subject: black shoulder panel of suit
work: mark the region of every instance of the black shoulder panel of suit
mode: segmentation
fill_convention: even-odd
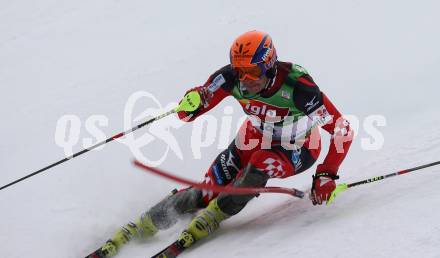
[[[238,79],[237,73],[233,70],[230,64],[228,64],[218,70],[212,74],[209,78],[208,82],[211,83],[216,80],[216,78],[222,76],[225,82],[221,84],[221,87],[225,90],[229,92],[233,90],[234,85],[237,83]]]
[[[278,73],[282,73],[287,75],[292,69],[292,63],[288,62],[278,61],[276,63],[276,68],[277,66]]]
[[[314,82],[311,76],[307,74],[305,74],[295,79],[294,79],[289,76],[286,77],[285,83],[290,86],[294,88],[293,99],[295,106],[301,111],[307,115],[313,112],[323,104],[323,99],[322,94],[318,86]]]

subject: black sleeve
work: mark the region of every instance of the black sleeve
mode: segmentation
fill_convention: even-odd
[[[226,65],[215,72],[211,75],[205,84],[205,86],[211,87],[210,88],[210,90],[215,91],[219,88],[217,87],[222,87],[225,91],[230,92],[233,88],[236,83],[237,83],[238,79],[237,73],[232,69],[231,65]]]
[[[293,100],[295,105],[299,110],[308,115],[314,111],[318,108],[323,105],[323,99],[322,94],[319,88],[313,80],[310,75],[303,75],[297,80],[293,80],[288,78],[287,84],[291,85],[294,89]]]

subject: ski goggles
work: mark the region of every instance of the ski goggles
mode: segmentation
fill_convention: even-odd
[[[258,80],[262,78],[265,74],[267,69],[264,68],[264,65],[260,66],[261,65],[255,65],[257,66],[249,67],[235,67],[235,69],[238,73],[238,76],[239,80],[243,81],[244,80]]]

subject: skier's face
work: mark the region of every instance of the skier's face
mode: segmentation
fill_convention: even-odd
[[[267,83],[268,79],[266,76],[263,76],[257,80],[241,80],[240,82],[241,84],[249,93],[254,94],[258,93],[262,90],[263,90]]]

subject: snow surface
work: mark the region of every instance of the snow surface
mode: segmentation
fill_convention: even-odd
[[[269,32],[274,38],[280,60],[297,62],[307,68],[320,86],[343,112],[363,119],[369,115],[378,114],[386,117],[387,127],[380,127],[385,139],[384,147],[373,152],[361,149],[361,137],[369,137],[361,127],[349,154],[340,171],[341,182],[351,182],[435,161],[439,158],[440,146],[438,88],[437,74],[440,69],[438,1],[277,1],[134,1],[1,0],[0,5],[0,73],[1,101],[0,186],[64,157],[63,149],[55,144],[54,136],[58,119],[65,114],[77,115],[82,121],[80,139],[91,136],[84,128],[85,119],[93,115],[108,116],[108,126],[100,127],[108,137],[123,129],[124,108],[129,96],[141,89],[153,93],[164,105],[177,101],[187,89],[204,82],[209,74],[228,62],[228,49],[234,37],[243,32],[255,28]],[[435,167],[352,189],[338,196],[334,205],[314,207],[308,200],[297,200],[285,195],[266,194],[251,202],[241,213],[225,222],[217,234],[186,253],[181,257],[440,257],[439,193],[440,168]],[[176,187],[174,183],[142,172],[131,165],[132,153],[126,145],[112,142],[102,150],[89,153],[0,192],[0,257],[83,257],[110,237],[116,228],[133,219]],[[191,179],[199,180],[219,150],[216,146],[201,149],[202,159],[194,159],[189,140],[193,125],[188,124],[173,132],[179,142],[183,160],[171,151],[162,167]],[[191,218],[186,217],[174,227],[145,242],[135,242],[122,250],[118,257],[149,257],[175,239]],[[291,186],[306,190],[310,187],[312,170],[286,180],[272,180],[270,185]],[[242,116],[239,105],[229,98],[210,113],[220,117],[228,104],[234,106],[233,121]],[[163,141],[155,140],[142,150],[145,155],[153,155],[164,150]],[[135,111],[140,112],[150,106],[145,103]],[[79,143],[74,150],[82,149]]]

